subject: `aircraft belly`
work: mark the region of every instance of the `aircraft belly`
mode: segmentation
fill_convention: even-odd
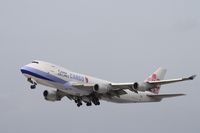
[[[80,96],[86,96],[90,94],[91,92],[86,90],[82,90],[74,87],[69,87],[71,88],[62,88],[62,91],[67,93],[71,95]]]

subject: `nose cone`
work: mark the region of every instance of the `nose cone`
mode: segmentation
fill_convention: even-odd
[[[24,74],[26,70],[26,66],[24,66],[20,68],[21,73]]]

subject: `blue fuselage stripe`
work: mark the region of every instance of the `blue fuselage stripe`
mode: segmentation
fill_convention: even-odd
[[[23,74],[27,74],[35,77],[41,79],[48,80],[54,82],[54,81],[48,78],[42,76],[36,73],[34,73],[30,71],[25,70],[21,70],[21,71]]]
[[[32,76],[40,79],[47,80],[53,82],[61,83],[62,84],[66,83],[66,81],[53,75],[46,72],[41,71],[37,69],[25,66],[25,67],[22,68],[21,71],[23,74],[31,75]]]

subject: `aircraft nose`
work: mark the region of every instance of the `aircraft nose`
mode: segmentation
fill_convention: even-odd
[[[23,74],[24,73],[26,69],[25,70],[25,66],[24,66],[20,68],[21,73]]]

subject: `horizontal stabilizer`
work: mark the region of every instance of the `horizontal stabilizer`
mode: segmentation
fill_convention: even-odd
[[[168,98],[180,96],[184,96],[186,94],[162,94],[158,95],[146,95],[152,98],[159,99]]]

